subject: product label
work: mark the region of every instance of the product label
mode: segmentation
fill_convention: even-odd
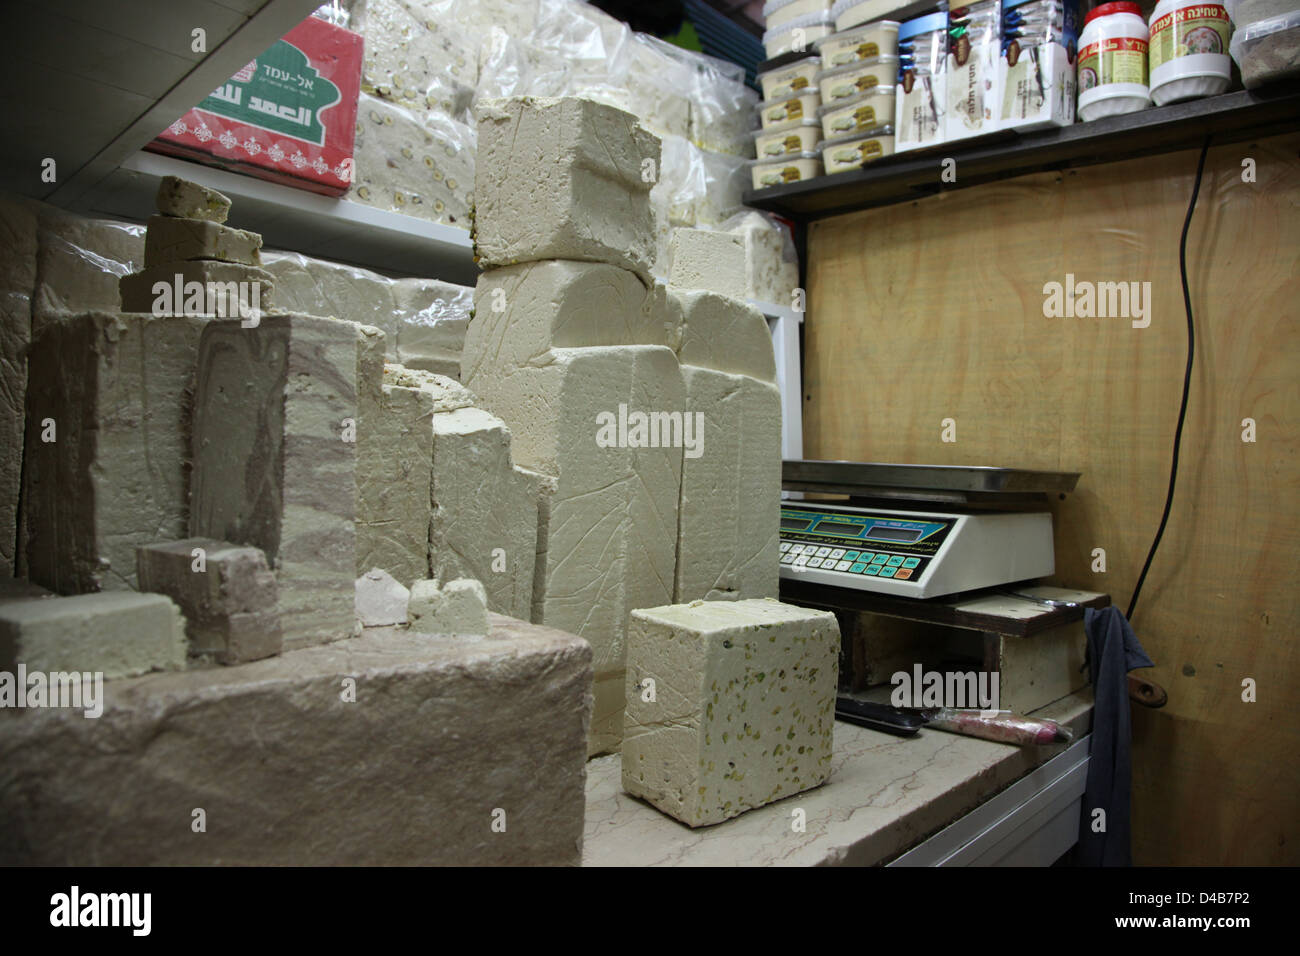
[[[764,171],[760,176],[760,182],[765,186],[777,185],[800,181],[801,175],[798,166],[785,166]]]
[[[839,147],[830,151],[829,160],[833,169],[855,168],[880,157],[885,154],[881,140],[873,139],[856,144]]]
[[[834,66],[841,66],[859,60],[863,60],[880,56],[879,46],[873,42],[864,42],[849,48],[835,51],[830,58],[830,63]]]
[[[1110,83],[1126,83],[1148,85],[1148,42],[1139,38],[1118,37],[1106,38],[1079,50],[1078,83],[1080,92]]]
[[[837,133],[844,133],[869,129],[879,125],[876,120],[876,113],[874,107],[865,105],[858,107],[849,114],[835,117],[831,123],[831,129]]]
[[[1153,22],[1150,31],[1150,68],[1153,72],[1158,67],[1179,57],[1200,54],[1227,54],[1230,31],[1229,16],[1221,4],[1203,4],[1177,9]]]
[[[795,99],[769,111],[766,117],[769,124],[775,124],[797,120],[804,118],[802,100]]]
[[[772,90],[770,98],[774,99],[792,95],[797,92],[809,88],[809,81],[807,77],[802,75],[797,75],[778,83]]]

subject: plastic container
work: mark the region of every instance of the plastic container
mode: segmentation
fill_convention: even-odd
[[[759,102],[761,127],[765,130],[775,126],[815,117],[821,104],[819,93],[816,89],[775,100]]]
[[[773,30],[799,17],[811,14],[828,15],[832,4],[832,0],[768,0],[763,7],[764,22],[767,30]]]
[[[764,100],[774,100],[784,98],[811,89],[815,86],[817,74],[822,70],[822,57],[812,56],[793,64],[758,73],[756,77],[760,85]]]
[[[880,86],[894,84],[898,70],[898,56],[876,58],[870,61],[862,61],[820,73],[817,80],[823,106],[855,99]]]
[[[822,139],[822,127],[818,119],[808,118],[754,132],[755,153],[759,160],[793,154],[816,151]]]
[[[870,60],[882,56],[897,57],[899,21],[883,20],[850,30],[837,33],[818,41],[815,45],[824,62],[824,68],[828,70],[858,61]]]
[[[894,142],[893,127],[889,125],[864,133],[856,133],[833,140],[823,141],[821,149],[823,167],[827,175],[859,168],[868,163],[894,153]]]
[[[1081,119],[1087,121],[1139,111],[1150,106],[1147,65],[1148,59],[1148,29],[1136,2],[1113,2],[1096,7],[1086,15],[1078,53],[1078,111]]]
[[[1231,82],[1231,58],[1229,54],[1230,22],[1226,8],[1219,2],[1198,2],[1194,0],[1160,0],[1150,18],[1150,96],[1157,105],[1219,94],[1227,90]]]
[[[1245,88],[1252,89],[1282,79],[1300,76],[1300,8],[1281,15],[1239,26],[1230,43],[1231,56],[1237,62]]]
[[[823,168],[820,153],[811,151],[784,157],[776,161],[751,161],[752,188],[757,189],[803,181],[822,175]]]
[[[767,30],[762,37],[767,58],[771,59],[786,53],[812,49],[816,41],[830,35],[833,31],[832,22],[826,13],[813,13],[797,17],[774,29]]]
[[[895,87],[882,85],[853,100],[822,107],[819,112],[825,139],[829,140],[867,131],[892,123],[895,112]]]
[[[888,13],[888,9],[880,12],[877,8],[881,5],[877,0],[837,0],[831,8],[831,14],[836,32],[842,32],[877,18],[881,12]]]

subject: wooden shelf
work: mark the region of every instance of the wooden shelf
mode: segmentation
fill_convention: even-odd
[[[318,194],[181,159],[140,151],[73,203],[74,210],[90,215],[142,220],[152,213],[159,178],[172,174],[218,190],[232,199],[230,225],[260,233],[266,246],[356,265],[384,274],[433,278],[473,286],[478,275],[467,230]]]
[[[1065,127],[1021,133],[1006,131],[888,157],[856,170],[792,184],[745,192],[745,204],[805,222],[860,209],[910,201],[931,194],[1038,171],[1083,166],[1198,147],[1209,134],[1217,145],[1300,128],[1300,84],[1290,83],[1253,92],[1239,91]],[[940,179],[945,158],[956,160],[956,182],[944,183]]]

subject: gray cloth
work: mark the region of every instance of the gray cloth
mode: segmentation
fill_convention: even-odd
[[[1077,861],[1084,866],[1131,866],[1131,718],[1127,684],[1128,671],[1135,668],[1154,666],[1121,611],[1112,606],[1102,609],[1086,608],[1084,620],[1095,700],[1088,772],[1084,797]],[[1094,832],[1094,811],[1098,808],[1105,810],[1105,831]]]

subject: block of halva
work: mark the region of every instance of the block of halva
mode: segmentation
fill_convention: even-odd
[[[148,220],[145,242],[145,268],[180,261],[207,259],[256,266],[260,265],[261,236],[255,233],[239,230],[209,220],[175,218],[156,214]]]
[[[489,628],[486,592],[478,580],[465,578],[450,581],[443,585],[436,580],[427,579],[414,582],[410,594],[407,622],[411,631],[424,634],[463,635],[487,635]]]
[[[211,260],[191,260],[160,264],[122,277],[118,281],[122,312],[148,312],[158,315],[213,315],[225,318],[242,317],[259,320],[261,312],[273,308],[274,285],[271,274],[255,266]]]
[[[0,246],[7,250],[0,260],[0,447],[9,451],[0,455],[0,579],[14,575],[17,562],[15,544],[18,538],[18,506],[20,494],[25,423],[25,396],[27,388],[27,353],[31,339],[32,298],[36,287],[38,243],[36,205],[0,199]]]
[[[736,601],[699,602],[632,611],[629,629],[622,779],[624,789],[692,827],[712,824],[822,784],[830,773],[840,637],[835,615],[763,599]]]
[[[770,330],[765,317],[757,309],[737,299],[707,291],[686,291],[669,288],[669,294],[675,297],[682,310],[682,327],[678,356],[681,363],[749,376],[768,382],[775,380],[775,360]]]
[[[39,217],[38,282],[32,309],[33,317],[59,312],[115,311],[120,309],[118,283],[120,278],[144,267],[145,226],[106,220],[87,219],[47,205],[41,208]]]
[[[779,390],[775,384],[744,376],[683,364],[688,411],[704,411],[703,455],[683,460],[674,600],[678,602],[778,596],[782,416]]]
[[[121,592],[11,601],[0,605],[0,670],[13,674],[20,662],[30,672],[101,672],[105,678],[139,675],[154,670],[178,670],[184,667],[186,654],[185,621],[177,606],[164,595]]]
[[[487,267],[544,259],[574,259],[607,262],[629,268],[647,280],[655,252],[648,193],[658,175],[660,140],[640,126],[633,115],[587,99],[514,97],[481,102],[476,107],[478,150],[476,164],[474,237],[477,259]]]
[[[669,286],[680,289],[713,291],[739,300],[746,297],[746,260],[744,240],[739,236],[724,232],[689,228],[678,228],[673,231],[670,249],[670,262]]]
[[[231,206],[231,200],[220,192],[169,174],[160,180],[155,202],[158,212],[163,215],[181,218],[208,220],[217,223],[225,223]]]
[[[190,316],[169,317],[113,312],[50,317],[38,322],[29,357],[24,507],[26,563],[32,580],[63,594],[136,587],[136,547],[163,539],[185,538],[187,519],[187,462],[190,444],[189,405],[200,335],[206,320]]]
[[[799,287],[799,265],[793,243],[785,227],[769,220],[761,213],[749,211],[730,218],[719,227],[743,238],[745,246],[746,296],[760,301],[789,306],[792,301],[795,289]]]
[[[356,521],[358,512],[357,460],[377,438],[359,424],[376,410],[382,393],[383,335],[379,330],[331,318],[279,314],[266,316],[257,328],[242,328],[236,320],[217,320],[206,324],[200,344],[194,411],[190,533],[260,547],[277,573],[279,610],[286,650],[345,638],[355,631],[354,584],[357,573]]]

